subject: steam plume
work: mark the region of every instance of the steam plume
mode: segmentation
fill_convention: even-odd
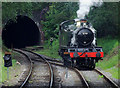
[[[95,6],[98,7],[102,5],[103,1],[101,0],[79,0],[79,10],[77,11],[77,15],[79,19],[84,19],[85,15],[87,15],[89,13],[90,9],[91,6]]]

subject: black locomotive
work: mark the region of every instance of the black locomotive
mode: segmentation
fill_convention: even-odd
[[[65,66],[69,66],[86,67],[92,69],[96,68],[95,67],[95,63],[99,61],[97,60],[102,60],[103,54],[102,47],[97,47],[96,44],[96,30],[91,26],[90,25],[87,21],[88,20],[83,19],[79,20],[80,19],[73,19],[75,20],[71,20],[65,21],[60,24],[59,37],[59,55],[63,58]]]

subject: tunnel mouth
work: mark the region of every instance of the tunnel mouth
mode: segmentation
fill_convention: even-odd
[[[20,15],[16,17],[16,21],[11,20],[11,19],[7,21],[7,22],[3,28],[2,32],[2,36],[3,44],[8,48],[25,48],[26,46],[30,46],[39,45],[40,43],[40,33],[39,29],[35,23],[35,22],[30,18],[26,16]]]

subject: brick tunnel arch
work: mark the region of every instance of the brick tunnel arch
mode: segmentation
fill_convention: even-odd
[[[31,46],[40,44],[40,33],[39,29],[33,20],[26,16],[25,16],[20,15],[16,17],[16,22],[12,20],[9,20],[3,28],[2,33],[2,38],[3,42],[6,47],[10,48],[14,47],[12,48],[23,48],[27,46]]]

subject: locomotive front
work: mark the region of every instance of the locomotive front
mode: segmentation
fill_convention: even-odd
[[[64,63],[66,66],[70,65],[74,66],[77,65],[78,67],[85,66],[86,66],[93,69],[95,68],[95,63],[103,57],[103,54],[102,47],[97,47],[96,44],[96,33],[95,29],[91,26],[90,25],[87,21],[88,20],[83,19],[79,20],[80,19],[76,19],[74,20],[66,21],[61,23],[60,28],[59,44],[60,46],[59,53],[62,58],[63,58],[64,62]]]
[[[76,41],[78,44],[78,46],[90,46],[93,41],[94,37],[94,35],[92,31],[90,29],[86,28],[82,28],[78,30],[80,31],[77,33]]]

